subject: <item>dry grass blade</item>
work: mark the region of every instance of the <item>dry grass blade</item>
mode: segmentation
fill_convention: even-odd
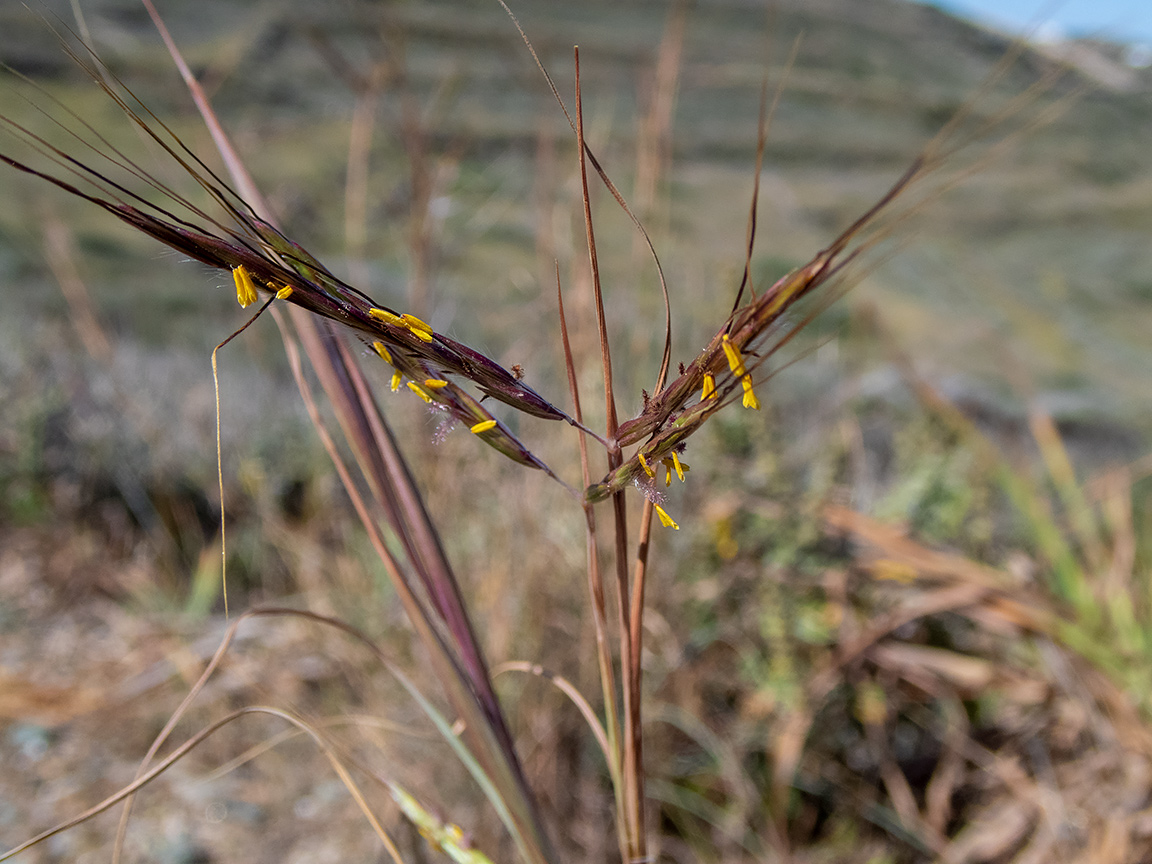
[[[606,731],[589,702],[569,680],[537,664],[524,661],[510,661],[501,664],[493,670],[493,678],[509,672],[519,672],[538,677],[550,683],[563,693],[577,708],[600,748],[613,782],[617,786],[620,782],[618,761],[611,745]]]
[[[74,820],[51,831],[56,834],[121,801],[126,804],[114,853],[114,859],[119,860],[133,793],[157,775],[194,745],[187,743],[156,766],[148,767],[151,760],[167,740],[187,711],[219,668],[240,626],[250,618],[263,617],[295,617],[318,623],[345,633],[370,650],[383,667],[397,679],[437,724],[450,744],[459,747],[455,736],[415,686],[389,661],[381,648],[370,638],[359,630],[340,620],[305,611],[271,607],[248,611],[236,619],[228,629],[219,646],[202,673],[154,741],[141,765],[136,781],[112,798]],[[498,776],[494,778],[487,773],[482,765],[467,763],[475,778],[490,793],[494,792],[490,784],[502,782]],[[464,710],[462,716],[478,728],[470,733],[466,728],[465,738],[474,738],[486,728],[484,717],[474,716],[476,712]],[[330,760],[334,758],[332,748],[318,738],[318,731],[311,726],[301,728],[321,744]],[[501,815],[513,830],[514,840],[516,814],[506,812]],[[193,740],[197,743],[223,724],[214,724],[210,729]],[[461,678],[459,672],[444,682],[452,697],[452,681]],[[451,663],[446,647],[438,655],[433,651],[433,661],[439,657]],[[422,633],[429,644],[435,644],[436,634]],[[343,766],[333,763],[343,780],[347,774]],[[353,783],[349,788],[361,801]],[[463,701],[461,695],[456,693],[455,703]],[[38,842],[50,835],[46,834],[34,839]],[[420,631],[420,620],[418,616],[414,622]],[[265,711],[278,711],[278,709],[258,709]],[[515,807],[515,802],[510,800],[509,805]],[[351,783],[350,777],[344,782]]]
[[[325,755],[333,769],[351,795],[381,841],[392,860],[398,864],[404,864],[399,851],[367,803],[350,773],[317,729],[307,722],[284,710],[267,706],[250,706],[235,711],[216,721],[190,738],[170,754],[127,786],[75,817],[51,828],[0,855],[0,861],[5,861],[63,832],[82,824],[123,801],[130,800],[135,793],[163,773],[220,729],[243,717],[258,714],[274,716],[283,719],[309,735]]]
[[[392,721],[372,715],[343,715],[338,717],[320,718],[310,722],[316,729],[351,727],[383,731],[394,735],[411,737],[431,741],[431,736],[427,733],[414,729],[408,724]],[[210,782],[224,777],[256,759],[263,754],[305,734],[302,730],[293,728],[282,732],[251,747],[217,768],[204,778],[205,782]]]

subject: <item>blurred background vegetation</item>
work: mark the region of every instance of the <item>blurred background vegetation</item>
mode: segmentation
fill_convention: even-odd
[[[987,88],[1011,43],[929,7],[892,0],[629,2],[523,0],[513,8],[561,87],[570,87],[572,44],[580,44],[588,140],[650,230],[673,292],[673,361],[690,359],[728,313],[743,262],[761,80],[782,84],[765,156],[754,277],[759,288],[810,258],[882,194],[944,123],[971,100],[976,121],[1006,109],[1038,121],[1021,134],[977,145],[956,167],[979,169],[901,222],[849,292],[774,359],[763,411],[723,414],[684,454],[693,472],[666,504],[684,530],[656,536],[646,668],[652,724],[646,753],[660,861],[1144,861],[1152,851],[1152,465],[1146,457],[1152,433],[1152,72],[1126,67],[1120,47],[1085,42],[1093,64],[1068,68],[1047,92],[1021,97],[1059,62],[1029,48]],[[221,279],[156,247],[94,209],[9,170],[0,179],[0,559],[0,847],[85,808],[123,783],[223,632],[210,349],[246,320]],[[552,275],[558,260],[588,397],[598,375],[572,136],[509,20],[494,2],[273,3],[167,0],[160,9],[289,234],[365,292],[502,361],[553,402],[567,404]],[[262,321],[222,351],[223,430],[232,606],[275,602],[341,615],[409,656],[406,629],[305,415],[271,322]],[[382,394],[468,590],[492,662],[532,659],[596,692],[579,513],[557,489],[456,434],[442,439],[417,400]],[[376,860],[375,841],[319,755],[291,740],[218,777],[212,773],[280,729],[255,722],[220,734],[143,796],[128,836],[132,855],[162,862]],[[234,659],[187,721],[189,731],[236,704],[263,700],[349,721],[349,747],[367,747],[495,853],[505,841],[450,755],[353,647],[297,623],[249,628]],[[567,861],[606,861],[614,851],[605,770],[575,710],[537,682],[501,679],[526,763]],[[36,109],[58,99],[147,169],[184,190],[177,168],[161,160],[72,64],[37,14],[13,2],[0,7],[1,111],[80,156],[79,145]],[[597,194],[598,235],[625,416],[637,413],[658,366],[663,314],[652,269],[625,218]],[[215,167],[214,149],[142,7],[125,0],[82,3],[98,55],[195,152]],[[116,823],[108,815],[27,854],[25,861],[86,860],[105,853]],[[574,438],[519,418],[519,431],[564,477],[578,477]],[[405,848],[413,861],[436,859],[412,830]],[[41,7],[72,21],[67,3]]]

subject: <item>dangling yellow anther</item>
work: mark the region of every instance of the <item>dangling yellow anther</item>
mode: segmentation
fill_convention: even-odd
[[[397,369],[392,375],[390,387],[392,393],[398,392],[402,379],[402,373]]]
[[[722,338],[722,346],[726,356],[733,375],[740,378],[744,390],[743,401],[744,407],[759,410],[760,405],[753,391],[753,386],[750,373],[747,371],[739,351],[730,341],[728,335],[724,334]]]
[[[665,474],[666,488],[670,486],[673,473],[673,469],[670,460],[666,459],[661,461],[665,468]]]
[[[670,486],[673,471],[681,482],[685,482],[684,473],[690,470],[688,465],[680,461],[677,454],[674,451],[670,456],[662,460],[667,472],[666,477],[666,486]]]
[[[422,398],[426,403],[430,403],[433,401],[431,396],[418,384],[411,381],[407,383],[408,388],[410,389]]]
[[[399,316],[384,309],[378,308],[369,308],[369,315],[374,318],[384,321],[385,323],[400,327],[405,327],[403,319]]]
[[[637,454],[639,462],[647,477],[651,478],[655,478],[655,472],[649,465],[643,453],[642,452]]]
[[[760,404],[754,392],[750,374],[746,375],[742,380],[742,385],[744,390],[743,399],[743,406],[754,410],[760,410]]]
[[[722,347],[724,351],[731,370],[734,376],[740,377],[745,375],[747,371],[745,367],[740,353],[736,346],[732,345],[728,335],[724,334],[722,337]]]
[[[372,346],[376,353],[384,360],[389,363],[392,363],[392,359],[390,353],[384,343],[378,341],[374,341]]]
[[[429,378],[424,381],[424,386],[430,389],[441,389],[447,387],[449,383],[447,380]]]
[[[276,293],[277,299],[286,300],[293,294],[294,290],[291,286],[284,285]]]
[[[701,399],[702,402],[710,398],[715,398],[716,394],[715,376],[710,372],[705,374],[703,383]]]
[[[430,343],[433,341],[433,337],[431,333],[414,327],[408,327],[409,331],[412,335],[425,342]]]
[[[493,419],[479,422],[470,427],[470,432],[474,434],[480,434],[496,427],[497,421]]]
[[[660,505],[654,504],[654,508],[663,527],[671,528],[675,530],[679,530],[679,526]]]
[[[250,275],[247,270],[243,265],[238,265],[232,272],[237,291],[237,299],[242,308],[246,308],[259,300],[255,285]]]

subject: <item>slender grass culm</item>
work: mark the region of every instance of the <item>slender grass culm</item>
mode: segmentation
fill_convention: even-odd
[[[10,143],[0,148],[0,161],[87,202],[230,281],[240,305],[274,317],[306,409],[439,685],[439,693],[407,671],[369,636],[334,616],[279,607],[242,610],[233,616],[221,645],[148,750],[133,781],[84,812],[0,855],[4,861],[111,808],[122,806],[113,858],[121,856],[134,795],[234,720],[257,714],[276,717],[313,741],[378,836],[389,861],[413,861],[393,829],[399,812],[436,850],[467,864],[516,859],[533,864],[563,861],[506,716],[469,604],[425,498],[404,456],[366,363],[385,369],[389,390],[404,394],[545,482],[557,484],[571,504],[570,519],[583,525],[588,595],[601,693],[595,699],[564,677],[525,660],[503,663],[494,673],[518,672],[547,678],[576,705],[606,766],[611,829],[622,863],[655,861],[654,824],[646,782],[644,667],[647,595],[652,589],[652,532],[677,530],[681,519],[663,490],[692,480],[687,449],[692,437],[721,412],[758,411],[777,351],[875,262],[871,256],[934,195],[978,167],[964,155],[972,142],[1004,142],[1043,118],[1043,112],[1028,113],[1051,78],[999,110],[974,119],[963,106],[878,200],[808,260],[767,285],[756,285],[752,269],[760,177],[776,90],[763,86],[745,261],[737,284],[715,288],[714,316],[705,346],[673,368],[673,311],[655,246],[590,144],[578,49],[574,54],[574,97],[564,97],[515,18],[511,19],[572,130],[591,297],[575,305],[554,264],[555,328],[569,393],[543,394],[527,384],[519,371],[427,324],[420,309],[388,305],[341,278],[281,229],[151,0],[143,1],[212,137],[230,178],[221,177],[133,93],[83,40],[62,35],[61,47],[133,126],[209,198],[211,208],[181,194],[43,89],[32,100],[56,122],[63,144],[11,117],[0,117]],[[420,799],[395,778],[359,762],[322,723],[287,707],[253,704],[235,708],[161,756],[197,697],[219,668],[235,635],[256,618],[302,621],[328,628],[367,650],[423,712],[482,791],[508,839],[502,849],[477,849],[454,817],[443,817],[440,802]],[[663,293],[662,353],[651,389],[621,398],[594,216],[597,182],[604,187],[636,229]],[[577,313],[593,319],[603,401],[603,430],[585,420],[585,360],[570,339]],[[545,461],[531,437],[541,424],[519,423],[522,415],[572,431],[581,464],[578,478]],[[771,811],[769,833],[786,827],[789,777],[782,778],[763,807]],[[395,809],[384,814],[363,785],[383,788]],[[622,417],[621,404],[642,404],[636,416]],[[312,382],[319,382],[327,406],[318,405]],[[325,425],[332,416],[340,427],[340,441]],[[814,294],[816,311],[799,303]],[[493,506],[477,496],[474,507]]]

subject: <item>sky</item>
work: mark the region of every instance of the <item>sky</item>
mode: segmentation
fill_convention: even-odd
[[[1100,35],[1117,40],[1152,46],[1152,0],[1043,0],[930,0],[934,4],[966,17],[984,21],[1015,33],[1039,25],[1038,35],[1042,37]]]

